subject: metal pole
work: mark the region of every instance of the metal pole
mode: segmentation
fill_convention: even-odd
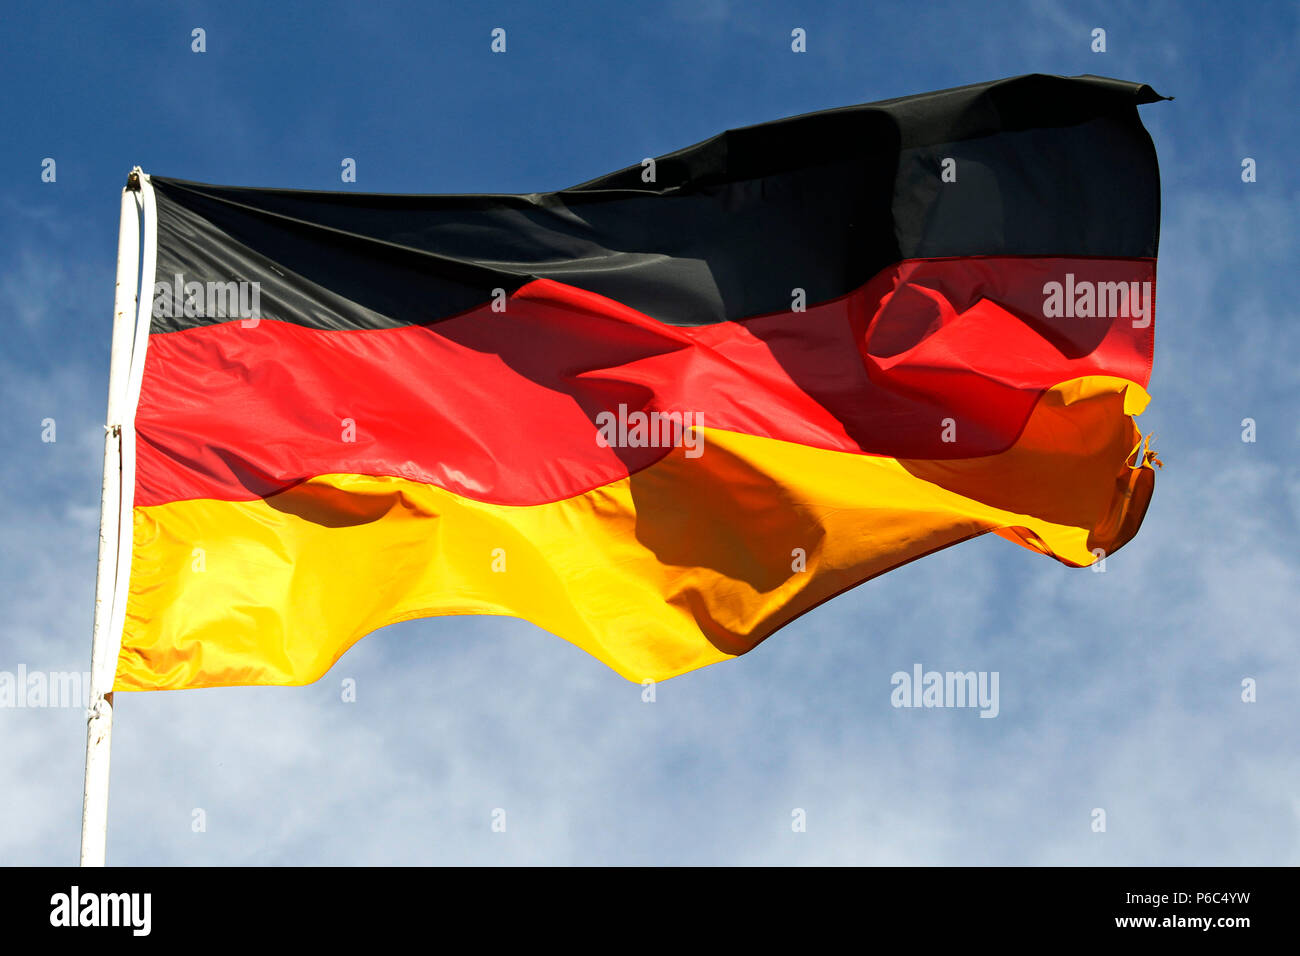
[[[118,642],[107,640],[117,582],[120,534],[130,531],[121,527],[122,457],[122,428],[135,327],[140,269],[139,253],[140,211],[138,172],[134,171],[122,193],[115,298],[106,422],[92,646],[91,680],[87,727],[80,861],[82,866],[103,866],[105,861],[111,736],[113,715],[112,677],[115,670],[104,657]]]

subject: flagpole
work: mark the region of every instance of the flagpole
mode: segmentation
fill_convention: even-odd
[[[105,657],[117,643],[107,635],[113,614],[121,528],[122,428],[135,328],[140,268],[140,181],[138,168],[131,173],[121,198],[114,318],[111,344],[94,612],[92,632],[92,661],[87,729],[80,858],[81,866],[104,866],[105,860],[111,737],[113,717],[112,679],[115,669]]]

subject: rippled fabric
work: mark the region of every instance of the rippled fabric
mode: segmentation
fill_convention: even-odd
[[[987,531],[1076,567],[1113,552],[1136,534],[1152,492],[1154,455],[1135,427],[1151,373],[1160,200],[1158,163],[1137,108],[1161,98],[1147,85],[1103,78],[1032,75],[793,117],[739,129],[552,193],[408,196],[219,186],[155,176],[157,256],[147,348],[133,353],[132,382],[141,384],[124,442],[134,525],[117,690],[311,682],[361,636],[394,620],[471,612],[522,617],[586,650],[632,680],[659,679],[745,652],[809,608],[876,574]],[[634,417],[681,426],[649,441],[630,424]]]
[[[631,476],[565,500],[532,506],[491,505],[408,479],[347,474],[321,475],[269,498],[237,502],[193,500],[137,508],[127,631],[114,686],[123,690],[254,684],[301,684],[316,680],[356,639],[390,622],[442,614],[495,614],[522,617],[583,648],[632,681],[658,680],[744,653],[803,612],[872,576],[975,535],[995,531],[1068,564],[1083,566],[1124,544],[1139,525],[1152,489],[1150,462],[1133,451],[1141,436],[1131,419],[1149,400],[1143,388],[1120,379],[1098,376],[1065,382],[1044,394],[1015,445],[999,455],[941,462],[865,456],[705,428],[705,454],[690,459],[681,448]],[[203,570],[194,570],[193,548],[203,548]]]

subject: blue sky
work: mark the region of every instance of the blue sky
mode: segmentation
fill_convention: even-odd
[[[362,640],[316,685],[119,695],[107,858],[115,864],[527,863],[1300,864],[1300,658],[1295,617],[1300,496],[1296,266],[1300,16],[1294,3],[1223,4],[905,3],[786,4],[685,0],[664,4],[115,4],[97,9],[46,3],[8,9],[0,33],[3,204],[0,208],[0,302],[8,335],[0,357],[0,529],[0,671],[87,669],[119,190],[132,164],[161,175],[239,185],[338,189],[341,158],[356,158],[360,191],[509,192],[563,188],[741,124],[1029,72],[1101,74],[1148,83],[1176,100],[1141,108],[1160,155],[1164,202],[1152,405],[1141,420],[1166,462],[1143,531],[1098,574],[1066,568],[989,535],[896,570],[810,613],[747,656],[663,683],[654,702],[586,654],[522,621],[454,617],[397,625]],[[77,852],[85,724],[79,709],[0,709],[0,863],[69,864]],[[890,707],[890,675],[920,662],[932,669],[999,671],[1001,714],[988,721],[967,710],[901,710]],[[507,30],[507,53],[488,51],[493,27]],[[807,30],[808,53],[790,52],[792,28]],[[1089,51],[1094,27],[1107,30],[1107,53]],[[1257,160],[1258,182],[1241,182],[1242,158]],[[190,52],[192,28],[206,30],[207,53]],[[57,442],[41,442],[42,419],[56,419]],[[56,159],[57,182],[41,182],[43,158]],[[344,678],[357,681],[357,702],[340,701]],[[1257,702],[1241,701],[1242,679],[1257,681]],[[791,832],[793,809],[806,811],[807,832]],[[1106,809],[1107,831],[1092,831],[1092,809]],[[493,809],[506,810],[506,833],[491,831]],[[1246,417],[1256,420],[1257,441],[1240,440]]]

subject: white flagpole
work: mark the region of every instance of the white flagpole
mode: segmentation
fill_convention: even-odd
[[[105,859],[111,735],[113,715],[112,679],[115,669],[104,657],[118,642],[108,639],[116,589],[121,525],[122,457],[122,429],[135,329],[139,278],[140,172],[133,170],[122,192],[113,326],[111,346],[93,629],[90,696],[87,718],[87,734],[80,857],[81,866],[104,866]]]

